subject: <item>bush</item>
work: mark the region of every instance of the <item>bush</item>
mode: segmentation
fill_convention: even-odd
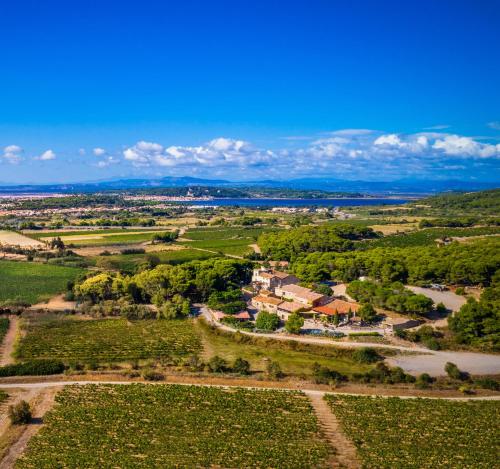
[[[468,374],[463,372],[458,368],[456,364],[449,362],[447,362],[444,368],[445,372],[447,373],[450,378],[458,380],[464,380],[468,378]]]
[[[285,327],[286,331],[292,334],[299,334],[302,326],[304,325],[304,318],[298,314],[296,313],[292,313],[289,317],[285,324]]]
[[[41,359],[39,360],[33,360],[21,363],[13,364],[0,367],[0,377],[13,376],[39,376],[56,374],[60,374],[64,372],[65,366],[63,362],[59,360],[47,359]]]
[[[360,363],[367,364],[374,363],[381,360],[382,358],[375,349],[367,347],[363,347],[358,349],[353,352],[353,359]]]
[[[12,424],[17,425],[26,424],[30,422],[32,417],[31,410],[29,405],[26,401],[22,400],[18,404],[9,406],[8,411],[8,415],[10,420]]]
[[[474,380],[474,384],[480,388],[489,390],[498,391],[500,390],[500,382],[494,379],[490,378],[479,378]]]
[[[208,366],[211,372],[216,373],[221,373],[227,370],[227,361],[217,355],[209,359]]]
[[[334,383],[337,384],[343,381],[347,381],[347,377],[336,371],[328,368],[329,367],[319,365],[318,363],[314,363],[312,368],[314,380],[316,384],[330,384]]]
[[[243,375],[249,375],[250,373],[250,363],[247,361],[241,358],[237,358],[234,363],[233,366],[233,371],[236,373]]]
[[[277,314],[266,312],[268,311],[260,311],[257,316],[256,323],[256,328],[258,329],[265,330],[269,331],[276,330],[279,324],[279,319]]]
[[[278,362],[270,361],[267,365],[266,369],[268,377],[272,379],[281,379],[284,375]]]
[[[147,370],[143,372],[143,378],[148,381],[163,381],[166,377],[161,373],[151,370]]]
[[[420,389],[424,389],[428,388],[433,381],[433,379],[430,375],[426,373],[422,373],[422,374],[418,376],[415,383],[415,387],[419,388]]]

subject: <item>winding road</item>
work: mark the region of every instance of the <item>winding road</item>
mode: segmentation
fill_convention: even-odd
[[[257,333],[239,330],[241,334],[287,341],[291,340],[304,343],[349,348],[373,347],[396,350],[404,353],[385,360],[392,366],[399,366],[407,372],[413,374],[427,373],[432,376],[438,376],[445,375],[444,367],[447,362],[455,363],[461,370],[476,375],[500,374],[500,355],[455,351],[434,351],[420,346],[405,346],[376,343],[334,341],[330,339],[318,337],[309,337],[272,333]],[[237,330],[215,320],[208,309],[202,305],[198,305],[200,313],[208,323],[228,332],[238,332]]]

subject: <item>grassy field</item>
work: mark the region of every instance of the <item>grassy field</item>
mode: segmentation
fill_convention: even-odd
[[[261,234],[272,230],[268,228],[253,228],[231,227],[225,227],[221,228],[209,228],[189,229],[182,237],[188,239],[201,241],[202,240],[219,240],[226,239],[249,238],[256,239]]]
[[[177,250],[152,252],[147,254],[112,255],[110,256],[99,256],[91,258],[92,262],[97,264],[102,267],[119,270],[127,272],[134,272],[136,268],[148,258],[153,256],[159,259],[162,264],[167,263],[175,265],[196,260],[203,260],[218,256],[213,253],[190,248]]]
[[[444,237],[466,237],[496,234],[500,234],[500,227],[477,227],[473,228],[430,228],[404,234],[397,234],[374,240],[368,242],[371,248],[380,247],[406,247],[431,245],[435,244],[435,240]]]
[[[66,286],[68,282],[74,280],[82,271],[81,269],[36,263],[28,262],[0,261],[0,303],[8,303],[23,302],[33,304],[47,299],[58,293],[66,290]]]
[[[66,467],[101,468],[105,467],[138,468],[164,467],[169,468],[221,467],[298,469],[327,467],[328,447],[319,435],[317,421],[307,398],[302,393],[264,390],[224,389],[191,386],[134,384],[130,385],[94,385],[66,387],[56,398],[57,405],[44,420],[45,425],[29,444],[26,453],[15,466],[20,469]]]
[[[84,235],[76,237],[62,236],[61,238],[66,245],[81,246],[101,246],[122,245],[146,242],[151,241],[156,234],[167,232],[168,231],[155,231],[157,232],[125,233],[120,233],[97,237],[93,237],[94,235],[89,234],[87,240]]]
[[[205,240],[185,242],[181,242],[186,246],[201,249],[205,249],[219,253],[228,254],[230,255],[241,256],[252,251],[248,244],[254,243],[254,239],[245,238],[241,239],[225,239]]]
[[[16,350],[16,357],[20,359],[53,358],[60,359],[67,363],[74,361],[88,362],[95,361],[102,363],[153,358],[170,359],[174,361],[179,357],[183,357],[200,352],[201,348],[199,337],[190,320],[145,320],[130,322],[124,319],[110,319],[80,320],[67,317],[48,317],[29,318],[25,326],[26,334],[19,343]]]
[[[264,371],[270,360],[278,362],[285,374],[310,377],[312,373],[312,367],[315,362],[328,367],[343,374],[350,375],[369,371],[373,366],[359,364],[351,358],[351,351],[327,346],[317,346],[310,344],[301,344],[293,343],[293,349],[284,342],[271,339],[242,337],[248,342],[239,341],[238,337],[231,333],[223,334],[217,334],[204,324],[197,322],[197,326],[201,331],[205,348],[206,358],[217,355],[232,363],[236,358],[241,357],[250,362],[253,371]]]
[[[497,467],[500,448],[500,403],[495,401],[457,402],[441,400],[360,397],[350,396],[328,396],[327,399],[336,415],[340,420],[346,434],[355,444],[361,457],[364,468],[465,468],[476,469]]]
[[[91,236],[115,234],[127,234],[127,231],[136,232],[144,231],[145,232],[153,230],[153,231],[157,231],[161,230],[161,227],[154,227],[150,228],[121,228],[99,229],[89,229],[58,231],[59,230],[47,231],[46,230],[40,231],[24,231],[23,233],[33,239],[50,238],[69,236],[84,236],[86,235]]]

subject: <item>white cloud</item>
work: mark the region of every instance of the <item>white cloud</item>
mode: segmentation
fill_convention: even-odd
[[[469,157],[472,158],[481,158],[500,157],[500,145],[485,144],[478,142],[471,138],[457,135],[448,135],[443,138],[435,141],[432,147],[438,150],[442,150],[445,154],[465,158]]]
[[[487,126],[495,130],[500,130],[500,121],[492,121],[494,122],[490,122],[486,125],[489,125]]]
[[[101,169],[106,168],[113,164],[118,164],[120,160],[117,158],[112,156],[108,156],[103,159],[102,159],[95,164],[96,167],[101,168]]]
[[[47,150],[37,157],[35,159],[39,160],[44,161],[54,160],[56,157],[56,155],[53,150],[49,149],[50,150]]]
[[[102,148],[98,147],[93,149],[93,154],[96,156],[102,156],[106,154],[106,150]]]
[[[383,135],[379,137],[374,141],[374,145],[384,145],[400,147],[405,145],[404,144],[401,140],[397,134],[390,134],[386,135]]]
[[[0,160],[4,160],[11,164],[18,164],[22,160],[23,148],[17,145],[9,145],[4,148],[3,152],[0,156]]]
[[[369,135],[375,133],[375,131],[370,129],[341,129],[334,131],[330,132],[331,135],[352,136],[358,136]]]

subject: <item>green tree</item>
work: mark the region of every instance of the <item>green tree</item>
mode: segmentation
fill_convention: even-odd
[[[250,363],[246,360],[243,359],[239,357],[235,360],[232,368],[234,372],[243,375],[249,375],[250,373]]]
[[[292,334],[299,334],[301,329],[304,324],[304,318],[298,314],[296,313],[292,313],[289,317],[285,324],[285,327],[286,331]]]
[[[359,317],[364,321],[364,322],[369,323],[373,322],[377,316],[377,314],[375,310],[371,304],[366,303],[366,304],[361,305],[361,306],[358,312]]]
[[[258,313],[256,321],[256,328],[263,330],[272,331],[277,329],[279,325],[279,319],[277,314],[267,312],[267,311],[263,310]]]

